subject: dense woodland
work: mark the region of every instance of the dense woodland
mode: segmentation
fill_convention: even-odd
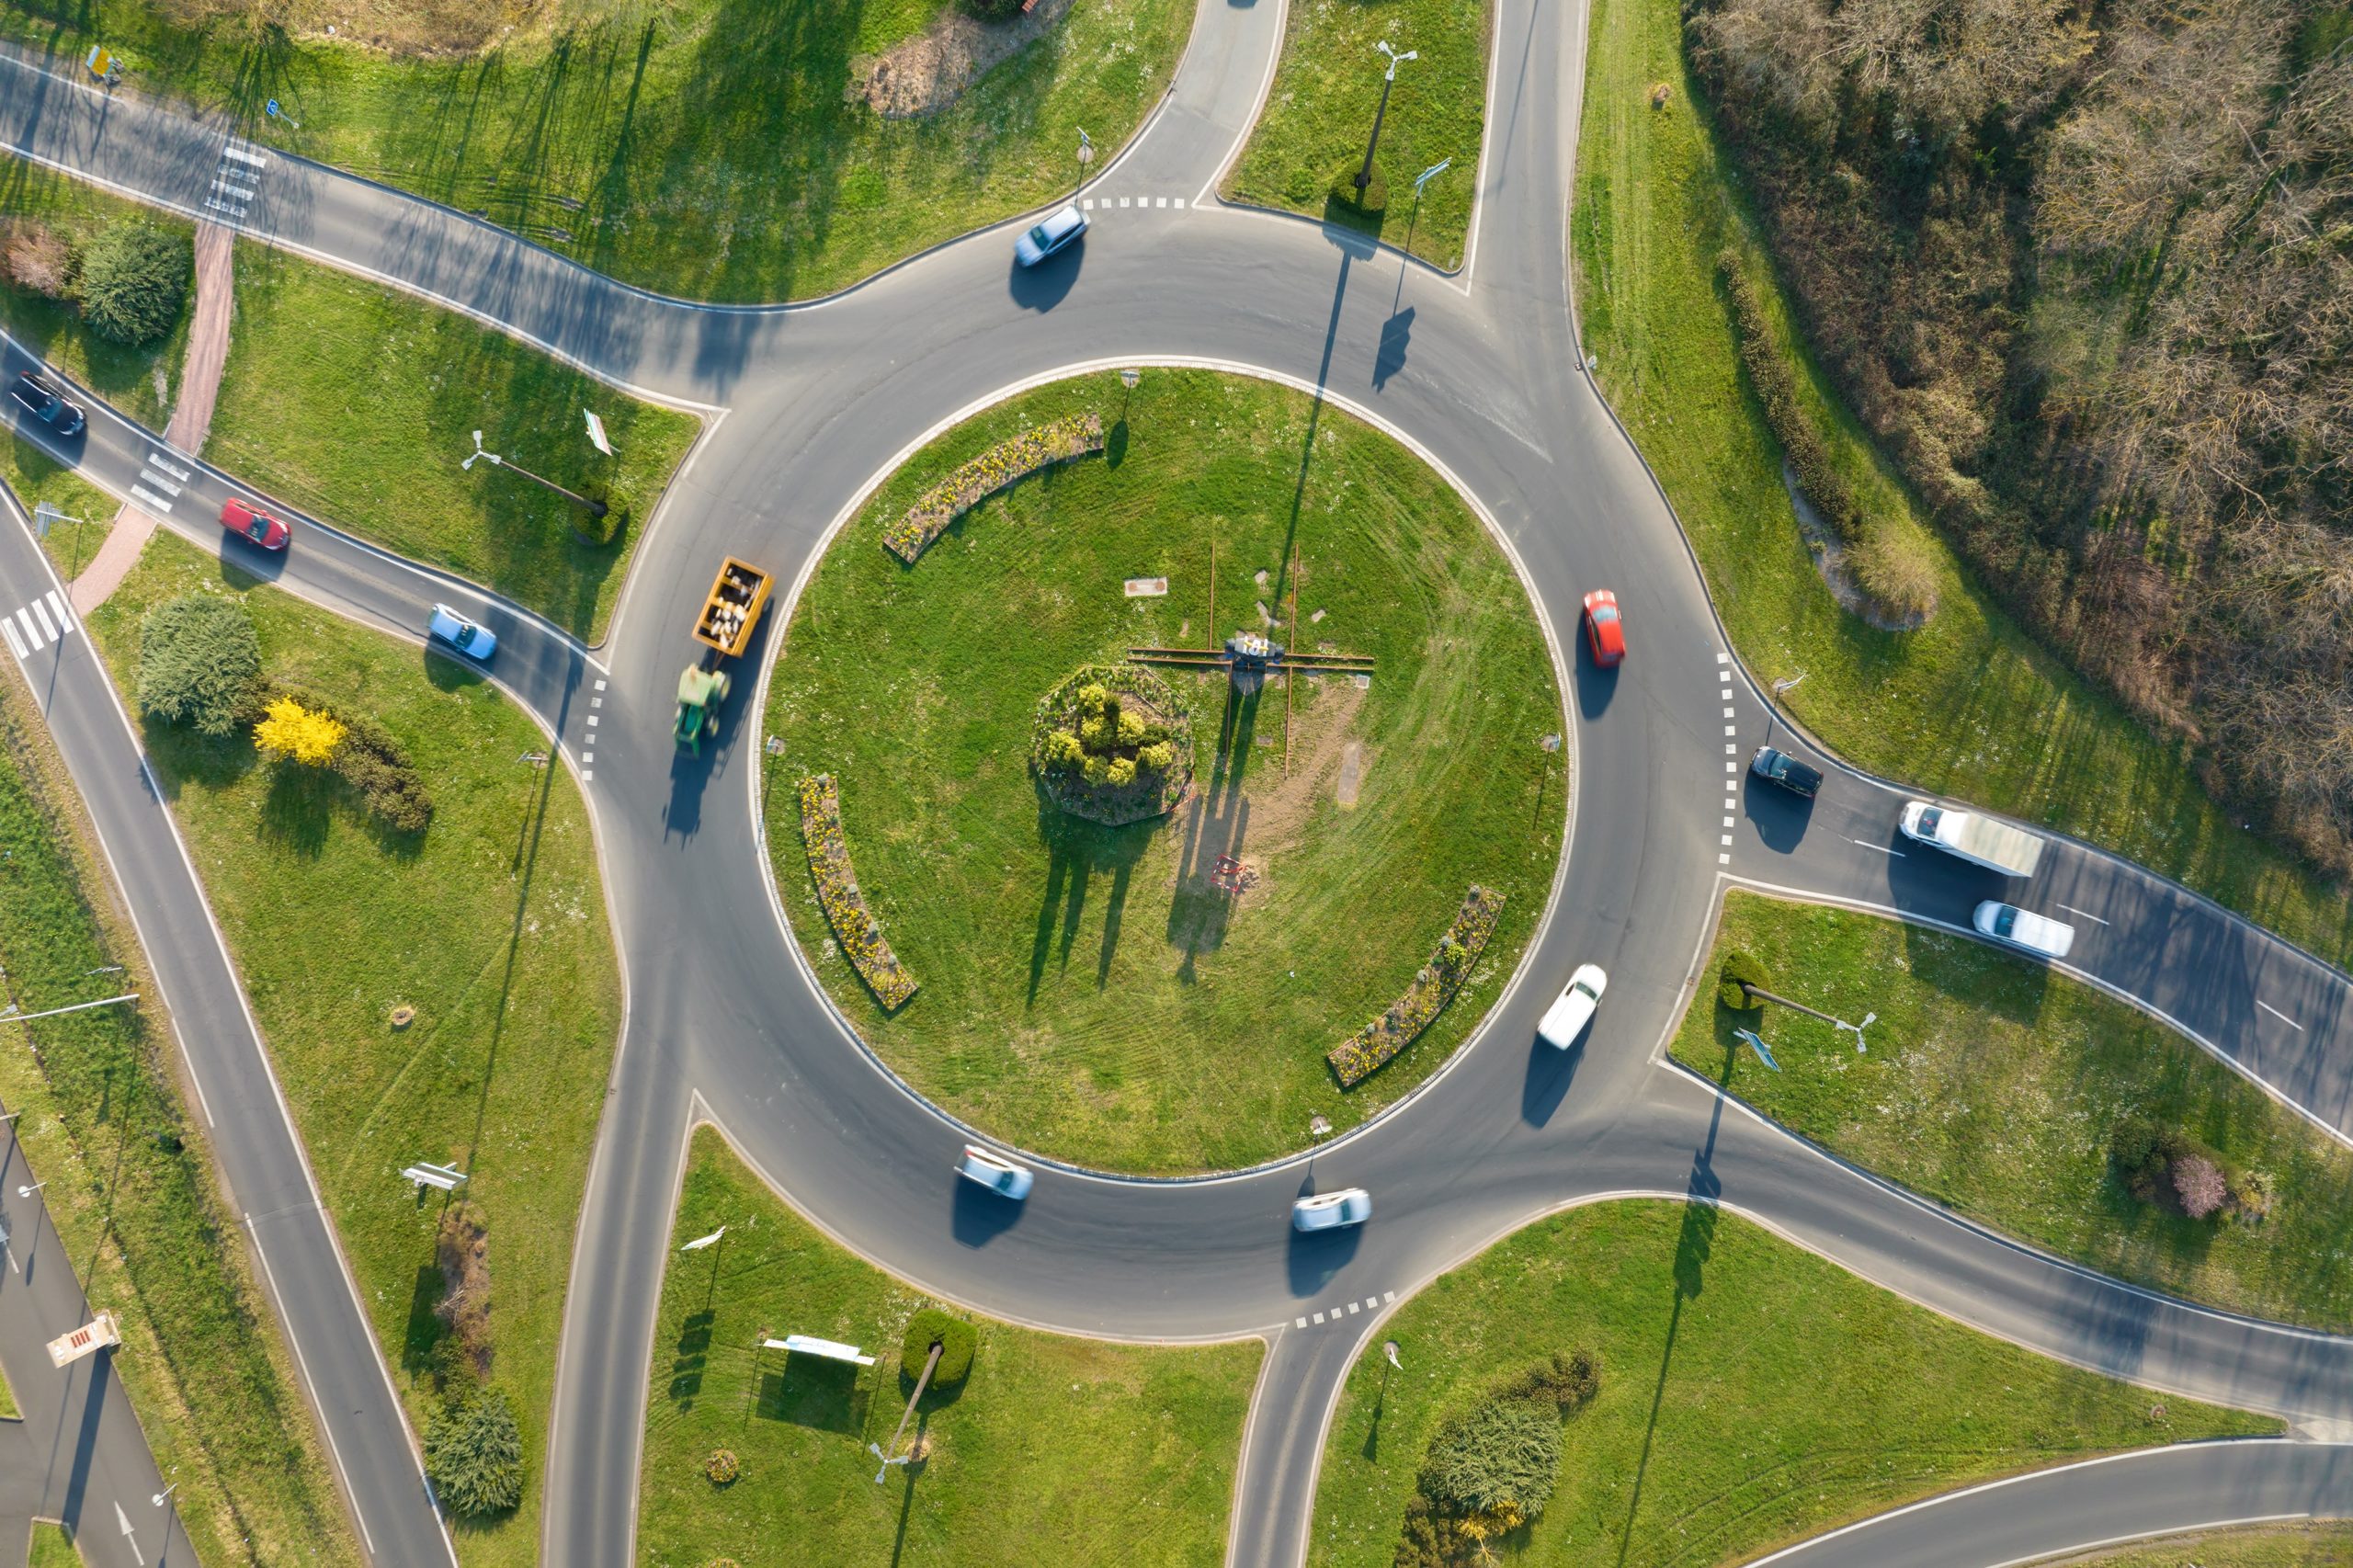
[[[1815,347],[1845,392],[1979,572],[2027,624],[2152,722],[2185,735],[2211,765],[2208,778],[2341,875],[2353,870],[2353,8],[2296,0],[2134,0],[2083,6],[2043,0],[1704,0],[1686,6],[1688,53],[1762,210],[1774,256]]]

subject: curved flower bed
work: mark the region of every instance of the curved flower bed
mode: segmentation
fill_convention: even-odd
[[[915,994],[918,985],[896,959],[868,910],[854,875],[840,819],[836,782],[830,775],[804,776],[800,784],[801,826],[811,869],[823,908],[845,954],[886,1011],[897,1008]]]
[[[1105,825],[1122,825],[1166,813],[1181,802],[1188,791],[1195,757],[1190,709],[1166,683],[1142,667],[1124,665],[1081,666],[1041,699],[1035,711],[1029,751],[1031,769],[1049,797],[1064,811]],[[1104,716],[1088,706],[1088,688],[1098,687],[1112,717],[1125,712],[1141,722],[1133,739],[1086,738],[1093,719]]]
[[[921,495],[903,517],[884,528],[884,546],[910,565],[956,517],[989,494],[1052,464],[1103,450],[1105,440],[1100,415],[1090,413],[1056,420],[1026,432],[972,459]]]
[[[1327,1059],[1342,1088],[1353,1087],[1407,1047],[1435,1018],[1466,978],[1494,930],[1505,896],[1502,892],[1473,884],[1431,960],[1419,971],[1405,994],[1376,1020],[1327,1052]]]

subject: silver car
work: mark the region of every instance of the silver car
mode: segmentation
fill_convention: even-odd
[[[495,651],[497,641],[495,634],[489,630],[460,616],[446,605],[436,604],[427,624],[430,636],[479,661],[488,661]]]
[[[1034,1180],[1032,1172],[978,1146],[967,1145],[956,1168],[960,1176],[1010,1200],[1020,1201],[1029,1194]]]
[[[1370,1194],[1362,1188],[1345,1188],[1329,1193],[1302,1198],[1295,1201],[1292,1211],[1292,1222],[1296,1231],[1315,1232],[1358,1225],[1369,1221],[1371,1211]]]
[[[2074,927],[2014,905],[1995,901],[1984,901],[1975,909],[1972,924],[1979,932],[1997,941],[2051,959],[2064,958],[2070,950],[2075,933]]]
[[[1016,252],[1017,264],[1025,267],[1034,266],[1069,244],[1086,230],[1090,222],[1074,202],[1046,217],[1022,233],[1017,240]]]
[[[1538,1035],[1550,1046],[1566,1051],[1590,1022],[1608,984],[1606,973],[1598,965],[1588,963],[1580,966],[1573,974],[1568,985],[1543,1016],[1539,1024]]]

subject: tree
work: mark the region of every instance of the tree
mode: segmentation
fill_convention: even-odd
[[[446,1405],[428,1423],[425,1437],[426,1468],[440,1502],[454,1514],[471,1518],[507,1514],[519,1505],[523,1479],[520,1436],[511,1404],[503,1389],[486,1388]]]
[[[137,696],[143,714],[165,722],[189,725],[204,735],[225,739],[240,727],[260,675],[259,643],[250,619],[241,603],[219,595],[197,594],[168,600],[150,610],[142,624]]]
[[[5,245],[0,245],[0,264],[7,279],[18,287],[53,301],[71,297],[78,269],[75,256],[67,239],[44,224],[23,221],[6,229]]]
[[[902,1372],[909,1379],[920,1378],[933,1343],[942,1345],[941,1357],[930,1378],[931,1388],[950,1388],[963,1381],[970,1372],[977,1345],[977,1331],[973,1324],[938,1308],[924,1308],[913,1316],[903,1338]]]
[[[79,285],[85,319],[95,333],[114,342],[135,347],[155,342],[168,334],[177,321],[187,294],[191,261],[188,244],[144,220],[131,219],[110,224],[86,245],[82,260]]]
[[[333,759],[347,733],[345,726],[324,710],[308,710],[291,698],[281,697],[271,701],[255,730],[256,745],[266,754],[308,766],[324,766]]]
[[[1442,1508],[1461,1516],[1497,1516],[1509,1509],[1529,1521],[1540,1516],[1552,1494],[1560,1462],[1560,1418],[1555,1407],[1528,1400],[1488,1400],[1445,1426],[1434,1440],[1420,1476],[1421,1491]]]
[[[2193,1219],[2204,1219],[2215,1213],[2222,1205],[2227,1195],[2227,1180],[2217,1163],[2200,1154],[2193,1154],[2176,1161],[2171,1168],[2171,1177],[2185,1213]]]

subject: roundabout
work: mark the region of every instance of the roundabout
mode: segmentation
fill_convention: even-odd
[[[1552,647],[1511,563],[1460,495],[1415,455],[1369,426],[1280,384],[1195,369],[1152,369],[1132,391],[1103,373],[1024,391],[938,437],[880,483],[832,539],[791,604],[762,714],[770,866],[795,938],[843,1018],[914,1089],[991,1137],[1049,1159],[1109,1171],[1171,1176],[1257,1165],[1306,1146],[1312,1118],[1345,1132],[1441,1069],[1505,989],[1544,910],[1566,821],[1570,758]],[[865,903],[919,989],[893,1006],[844,959],[793,820],[794,780],[814,772],[833,778]],[[1326,1057],[1406,993],[1475,886],[1492,904],[1476,960],[1374,1072],[1340,1073]],[[954,474],[1014,472],[995,456],[1068,420],[1099,418],[1104,447],[1005,484],[938,528],[914,563],[882,544]]]

